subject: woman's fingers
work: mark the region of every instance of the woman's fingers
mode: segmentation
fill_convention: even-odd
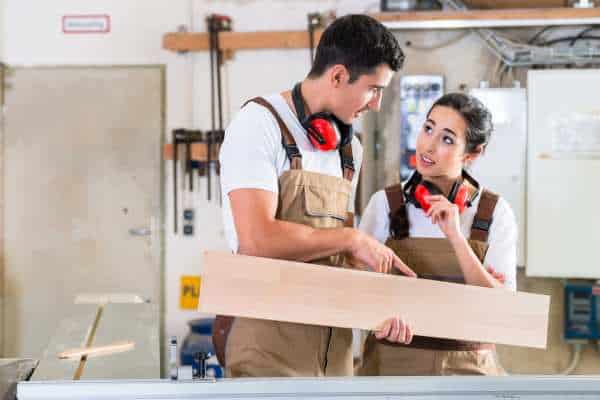
[[[413,338],[413,332],[410,326],[403,318],[396,316],[397,317],[390,318],[384,321],[380,328],[375,333],[375,337],[378,339],[384,339],[391,342],[409,344]]]
[[[376,331],[375,332],[375,337],[378,339],[382,339],[388,337],[390,330],[392,322],[392,318],[384,321],[380,328]]]

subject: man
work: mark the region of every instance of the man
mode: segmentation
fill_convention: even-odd
[[[324,32],[317,48],[314,64],[306,79],[288,91],[250,100],[238,113],[227,129],[220,155],[225,231],[231,250],[240,254],[341,266],[341,255],[352,261],[351,265],[384,273],[395,267],[410,277],[415,275],[389,248],[352,227],[352,208],[362,149],[351,130],[351,122],[367,110],[380,110],[382,91],[390,82],[394,72],[401,68],[404,56],[393,34],[377,21],[365,15],[350,15],[335,20]],[[238,318],[230,326],[219,317],[215,325],[215,344],[229,376],[299,376],[352,375],[352,331],[347,329]],[[410,343],[412,336],[411,328],[399,318],[391,318],[383,322],[376,335],[394,342]]]

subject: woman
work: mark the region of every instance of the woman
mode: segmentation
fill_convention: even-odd
[[[431,108],[416,143],[416,171],[404,185],[396,185],[373,194],[360,222],[360,229],[370,234],[393,249],[400,258],[422,278],[456,282],[493,288],[516,289],[516,253],[517,227],[513,212],[508,203],[496,194],[480,187],[478,182],[466,172],[466,168],[483,153],[492,132],[491,115],[479,100],[461,93],[451,93],[440,98]],[[494,345],[490,344],[414,336],[411,344],[393,343],[370,334],[366,341],[361,375],[498,375],[504,373],[496,360]]]

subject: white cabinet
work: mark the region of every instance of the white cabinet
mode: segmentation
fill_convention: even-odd
[[[600,279],[600,264],[598,254],[600,247],[600,212],[598,208],[600,193],[600,98],[600,70],[531,70],[528,75],[528,123],[529,139],[528,146],[527,235],[527,274],[532,276]]]

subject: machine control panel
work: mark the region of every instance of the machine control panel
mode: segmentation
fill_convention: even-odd
[[[583,339],[600,340],[600,283],[591,284],[577,283],[566,283],[565,288],[565,340],[574,340]]]
[[[415,153],[417,135],[420,131],[430,108],[435,101],[444,94],[444,80],[442,76],[436,75],[406,75],[401,77],[400,86],[400,105],[401,111],[400,148],[400,175],[402,180],[406,180],[414,170],[416,162]]]

